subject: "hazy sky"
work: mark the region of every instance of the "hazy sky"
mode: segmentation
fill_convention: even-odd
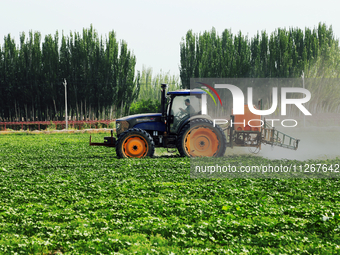
[[[67,35],[71,32],[81,32],[83,28],[89,28],[91,24],[104,39],[110,31],[114,30],[118,39],[126,41],[129,49],[133,50],[137,60],[137,70],[141,70],[143,65],[147,67],[152,67],[155,75],[161,71],[179,75],[179,47],[181,40],[190,28],[195,33],[199,33],[214,27],[219,35],[226,29],[231,29],[233,35],[239,31],[252,38],[258,31],[266,30],[269,34],[279,27],[281,28],[298,27],[303,29],[307,27],[314,28],[321,22],[332,25],[335,36],[340,38],[340,17],[339,12],[340,2],[328,0],[288,0],[284,1],[254,0],[233,1],[227,0],[211,0],[207,1],[195,0],[174,0],[170,1],[154,0],[124,0],[120,1],[108,0],[97,0],[93,1],[85,0],[13,0],[7,1],[1,0],[0,31],[0,42],[2,46],[4,35],[11,34],[18,45],[20,32],[39,31],[43,37],[47,34],[54,34],[58,30],[61,35],[62,31]]]

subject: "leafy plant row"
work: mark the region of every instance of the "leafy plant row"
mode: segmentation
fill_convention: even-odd
[[[190,179],[190,159],[176,156],[168,156],[160,149],[155,158],[137,159],[117,159],[113,149],[88,146],[88,134],[51,134],[49,135],[0,135],[0,195],[0,253],[37,254],[51,254],[59,252],[66,254],[129,254],[133,253],[176,254],[329,254],[339,253],[340,241],[340,223],[339,218],[340,184],[338,179]],[[280,160],[274,161],[252,156],[231,156],[224,159],[231,164],[266,164],[279,165],[288,162]],[[323,161],[327,164],[338,163],[339,159]],[[103,135],[93,134],[92,140],[101,139]]]

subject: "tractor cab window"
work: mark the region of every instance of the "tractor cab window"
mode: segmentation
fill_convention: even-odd
[[[171,106],[171,110],[170,115],[174,116],[173,117],[173,123],[171,123],[170,128],[170,132],[176,132],[179,127],[180,127],[181,123],[190,117],[199,113],[201,109],[200,104],[200,99],[195,96],[191,95],[180,95],[173,98]]]

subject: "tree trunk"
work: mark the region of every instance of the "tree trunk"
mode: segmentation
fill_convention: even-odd
[[[81,99],[80,113],[80,119],[82,122],[83,118],[83,104]]]
[[[26,121],[28,121],[28,115],[27,104],[24,104],[25,112],[26,117]]]
[[[18,120],[17,108],[17,104],[15,99],[15,115],[16,117],[15,118],[17,122]]]
[[[53,102],[55,114],[54,113],[54,117],[53,120],[57,115],[57,110],[56,103],[54,97],[53,98]]]
[[[32,108],[31,115],[32,121],[35,121],[35,113],[34,104],[32,100]]]
[[[18,111],[19,121],[23,121],[23,118],[22,118],[19,104],[18,102]]]
[[[76,119],[79,120],[79,111],[78,102],[76,102]]]
[[[86,105],[86,98],[84,103],[85,115],[85,120],[87,120],[88,116],[87,118],[88,114],[88,113]]]
[[[123,111],[123,101],[121,101],[121,108],[120,113],[120,117],[122,117]]]
[[[111,104],[110,108],[110,112],[109,119],[112,120],[112,118],[113,106]]]
[[[101,118],[101,112],[100,107],[100,103],[98,100],[98,111],[97,109],[98,120],[102,119]]]

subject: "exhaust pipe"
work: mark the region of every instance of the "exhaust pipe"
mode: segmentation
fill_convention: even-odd
[[[166,109],[165,105],[166,101],[166,97],[165,95],[167,84],[161,84],[162,91],[161,94],[161,111],[162,115],[161,119],[164,123],[166,116]]]

